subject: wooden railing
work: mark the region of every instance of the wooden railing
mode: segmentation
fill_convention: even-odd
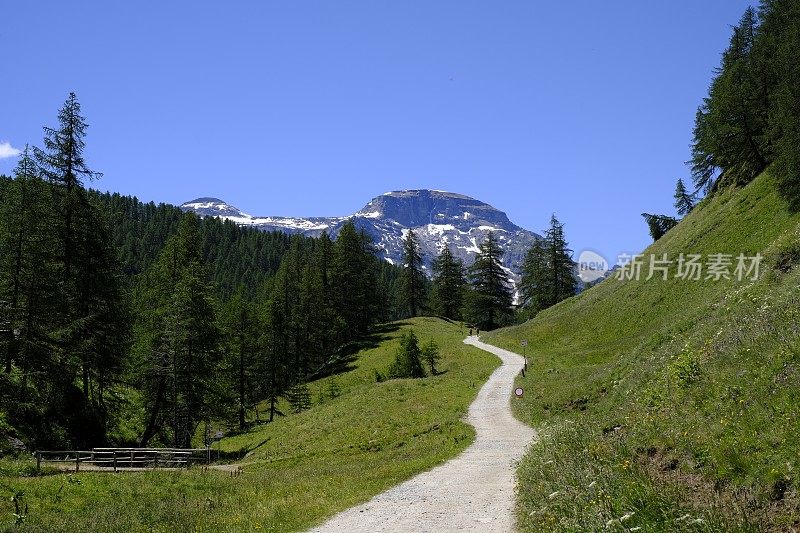
[[[211,452],[209,448],[198,449],[170,448],[94,448],[90,451],[48,451],[44,450],[35,452],[37,470],[40,470],[42,462],[48,463],[74,464],[75,472],[79,472],[82,464],[87,464],[100,469],[107,469],[115,471],[120,468],[127,469],[189,468],[193,464],[209,464],[211,460]]]

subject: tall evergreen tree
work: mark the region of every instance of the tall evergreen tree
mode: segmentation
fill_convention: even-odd
[[[793,211],[800,211],[800,118],[800,62],[797,52],[800,48],[800,4],[794,0],[762,0],[759,13],[761,22],[753,52],[760,64],[765,66],[765,77],[773,88],[763,98],[769,105],[769,122],[768,137],[773,149],[773,164],[772,171],[776,178],[779,190]]]
[[[42,277],[38,276],[49,264],[49,254],[53,243],[49,235],[45,185],[38,176],[37,168],[26,147],[16,168],[14,181],[4,179],[0,219],[0,294],[0,327],[5,355],[4,371],[10,373],[15,362],[19,363],[18,357],[21,344],[26,345],[32,340],[28,338],[29,331],[22,328],[25,323],[23,317],[27,315],[37,325],[43,325],[44,309],[37,311],[37,302],[43,299],[45,291],[56,297],[56,281],[49,275]]]
[[[252,306],[245,296],[245,287],[240,287],[230,300],[225,303],[222,319],[222,324],[226,340],[226,351],[228,358],[228,367],[231,378],[229,383],[236,392],[237,417],[240,430],[246,429],[246,412],[256,404],[255,374],[257,345],[259,334],[255,313]]]
[[[546,243],[544,239],[536,239],[527,252],[522,267],[522,275],[519,288],[520,292],[521,305],[527,310],[534,314],[547,307],[551,301],[551,296],[553,292],[550,287],[550,282],[548,256]]]
[[[534,313],[551,306],[576,294],[577,285],[571,251],[566,240],[563,224],[553,215],[548,229],[545,233],[544,239],[536,241],[528,251],[523,266],[523,273],[520,285],[521,298],[523,307]]]
[[[728,48],[723,54],[721,66],[709,90],[709,94],[696,114],[691,164],[694,183],[698,190],[709,192],[724,184],[737,185],[747,183],[765,169],[770,160],[772,147],[767,134],[770,102],[773,84],[764,61],[759,61],[753,50],[758,30],[758,17],[754,8],[748,8],[733,31]]]
[[[470,318],[479,328],[487,330],[493,329],[505,323],[511,315],[512,295],[506,273],[503,268],[501,261],[503,251],[497,242],[493,232],[489,232],[485,240],[480,246],[480,250],[473,265],[469,268],[469,281],[472,288],[470,306]]]
[[[551,290],[550,305],[554,304],[575,295],[577,286],[572,258],[572,252],[569,248],[564,231],[564,225],[552,214],[550,226],[545,236],[548,258]]]
[[[198,423],[212,415],[217,404],[212,380],[219,363],[219,332],[212,298],[203,265],[199,237],[199,221],[193,213],[187,213],[182,220],[178,233],[169,240],[158,260],[146,275],[137,307],[137,352],[139,356],[140,382],[145,394],[147,417],[140,444],[144,446],[157,434],[169,428],[171,436],[167,439],[178,446],[189,446]]]
[[[373,320],[371,312],[375,308],[376,288],[375,261],[368,236],[356,230],[354,223],[350,220],[343,225],[335,242],[331,268],[331,278],[334,289],[337,313],[343,320],[344,328],[342,342],[350,341],[366,333]]]
[[[434,276],[432,294],[433,309],[437,315],[456,320],[461,318],[464,299],[464,291],[466,284],[466,278],[462,261],[454,257],[449,247],[445,246],[440,254],[433,262],[432,267]]]
[[[684,216],[691,212],[695,205],[696,201],[694,195],[688,192],[682,179],[678,179],[674,194],[675,201],[674,206],[679,215]]]
[[[34,149],[38,174],[49,182],[52,233],[56,240],[46,260],[58,271],[61,282],[58,287],[59,304],[50,310],[52,357],[58,361],[59,369],[50,374],[50,389],[54,395],[52,402],[79,411],[68,416],[73,426],[69,433],[74,443],[105,438],[94,433],[104,432],[105,416],[104,392],[122,369],[121,360],[126,351],[129,323],[126,317],[122,278],[115,251],[110,243],[108,225],[101,211],[89,201],[83,180],[100,176],[88,168],[83,156],[87,126],[73,92],[58,113],[59,125],[55,128],[45,127],[44,149]],[[73,380],[77,369],[82,385],[82,398],[73,398]]]
[[[78,250],[75,224],[78,213],[86,203],[84,181],[101,177],[100,173],[90,170],[83,156],[86,132],[88,125],[81,114],[81,105],[72,91],[58,114],[59,125],[55,128],[44,127],[44,149],[35,148],[34,153],[42,174],[55,187],[59,220],[57,232],[61,240],[61,258],[65,280],[71,280],[74,258]]]
[[[424,303],[425,274],[422,269],[422,257],[419,248],[419,243],[413,231],[409,229],[403,242],[403,298],[411,317],[417,316],[423,307]]]

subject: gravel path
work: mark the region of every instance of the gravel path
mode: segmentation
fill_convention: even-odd
[[[476,441],[460,455],[389,490],[376,496],[366,503],[344,511],[313,531],[321,532],[428,531],[510,531],[514,530],[515,465],[523,454],[527,445],[535,436],[535,431],[512,417],[509,403],[514,379],[525,362],[521,356],[481,342],[474,335],[463,342],[497,355],[504,362],[490,377],[468,410],[467,422],[476,428]]]

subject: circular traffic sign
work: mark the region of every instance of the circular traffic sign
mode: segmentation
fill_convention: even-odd
[[[517,387],[514,392],[514,393],[516,396],[521,398],[522,397],[524,392],[522,387]]]

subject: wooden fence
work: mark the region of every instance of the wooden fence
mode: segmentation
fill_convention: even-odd
[[[81,465],[91,465],[94,470],[141,469],[180,468],[188,468],[193,464],[211,464],[211,448],[195,449],[171,448],[94,448],[89,451],[48,451],[44,450],[35,452],[37,471],[41,468],[42,462],[49,463],[72,464],[76,472],[80,471]]]

